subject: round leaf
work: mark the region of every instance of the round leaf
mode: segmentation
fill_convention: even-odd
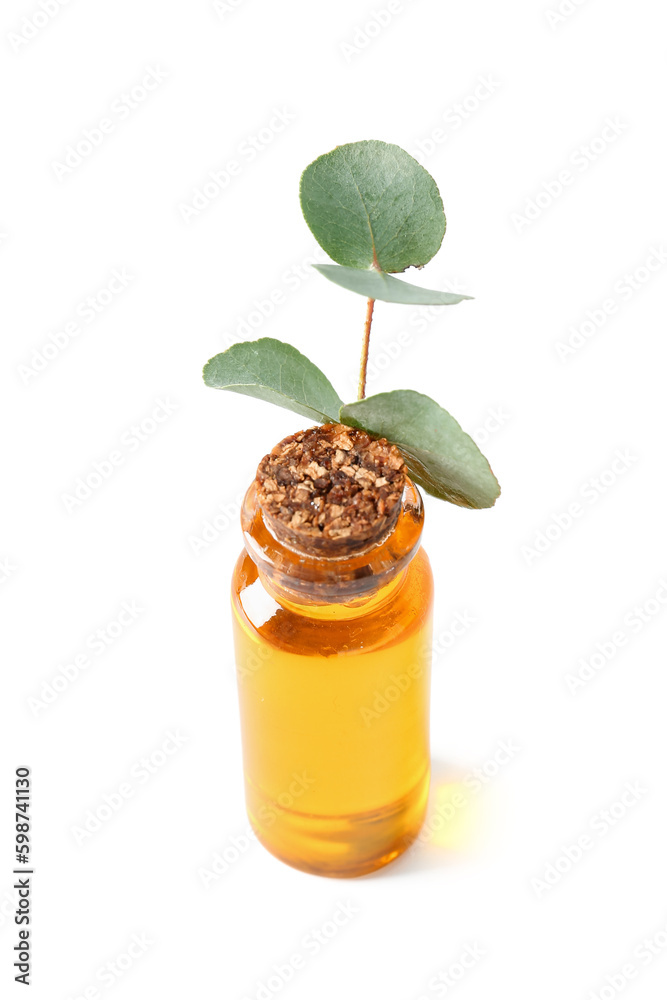
[[[303,215],[317,241],[333,260],[342,265],[357,268],[375,267],[387,272],[400,272],[411,266],[420,267],[429,261],[439,249],[445,232],[446,224],[442,201],[434,180],[418,162],[398,146],[374,140],[343,145],[311,162],[302,175],[300,192]]]
[[[500,493],[500,488],[486,460],[471,437],[465,433],[455,419],[431,398],[411,390],[398,390],[376,395],[342,407],[340,413],[341,422],[360,428],[379,437],[385,437],[404,453],[412,479],[433,496],[469,508],[485,508],[493,506]]]
[[[253,342],[237,343],[208,361],[203,370],[204,383],[210,387],[228,390],[262,399],[298,413],[316,422],[337,422],[342,401],[322,371],[291,345],[271,338],[263,338]]]

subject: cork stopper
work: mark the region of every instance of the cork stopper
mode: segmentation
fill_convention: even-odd
[[[383,439],[374,439],[366,432],[338,424],[325,424],[288,436],[261,460],[257,473],[257,497],[266,522],[276,538],[300,550],[320,555],[346,555],[378,541],[394,526],[398,516],[407,475],[405,462],[398,448]]]

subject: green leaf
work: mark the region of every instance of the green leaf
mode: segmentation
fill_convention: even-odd
[[[418,305],[452,305],[472,298],[471,296],[428,289],[406,282],[374,269],[364,270],[336,265],[319,265],[315,264],[314,268],[329,280],[343,287],[366,297],[388,302]]]
[[[454,418],[429,397],[411,390],[398,390],[380,394],[343,406],[340,412],[341,422],[364,430],[379,437],[385,437],[404,453],[412,479],[435,497],[469,508],[485,508],[493,506],[500,493],[500,488],[486,460],[471,437],[466,434]]]
[[[306,168],[301,179],[300,193],[302,210],[306,221],[317,241],[333,260],[344,266],[366,269],[374,266],[386,272],[400,272],[411,266],[421,267],[429,261],[439,249],[445,232],[446,224],[442,201],[434,180],[418,162],[398,146],[374,140],[342,145],[318,158]]]
[[[338,422],[338,414],[342,401],[323,372],[291,345],[269,338],[263,338],[253,342],[237,343],[208,361],[203,370],[204,383],[210,387],[228,390],[261,399],[298,413],[316,422]]]

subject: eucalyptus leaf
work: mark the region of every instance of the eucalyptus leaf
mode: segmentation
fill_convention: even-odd
[[[452,305],[472,298],[471,296],[428,289],[403,281],[383,272],[374,269],[364,270],[332,264],[316,265],[314,268],[329,280],[347,289],[369,298],[388,302],[418,305]]]
[[[365,269],[373,266],[387,272],[400,272],[411,266],[421,267],[433,257],[440,247],[446,228],[446,221],[442,202],[436,183],[424,167],[398,146],[373,140],[342,145],[321,156],[307,167],[301,178],[300,194],[302,210],[307,223],[321,247],[340,265]]]
[[[338,414],[342,401],[322,371],[291,345],[271,338],[263,338],[256,341],[238,343],[209,360],[203,370],[204,381],[208,387],[224,389],[258,398],[296,412],[316,422],[338,422]]]
[[[428,396],[411,390],[399,390],[380,394],[343,406],[340,411],[341,422],[387,439],[398,446],[405,456],[412,479],[434,497],[468,508],[485,508],[493,506],[500,493],[500,488],[486,460],[471,437],[465,433],[453,417]]]

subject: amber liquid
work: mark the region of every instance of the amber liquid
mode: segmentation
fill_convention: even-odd
[[[232,598],[248,814],[259,840],[278,858],[299,869],[323,875],[343,877],[362,875],[387,864],[413,842],[424,819],[429,787],[429,702],[433,588],[429,560],[421,549],[398,577],[358,605],[277,602],[266,590],[253,561],[244,552],[234,571]]]

